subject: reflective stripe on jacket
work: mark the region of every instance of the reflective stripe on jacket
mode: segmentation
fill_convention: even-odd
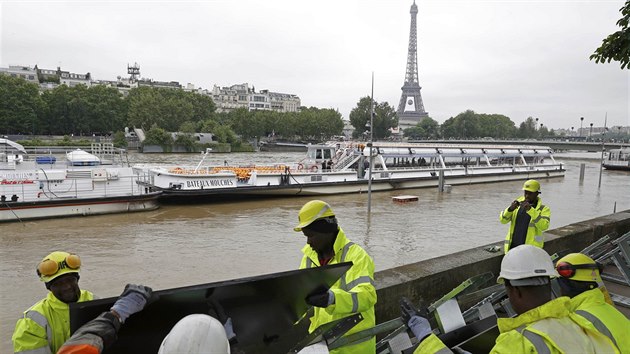
[[[527,232],[525,243],[542,248],[544,241],[543,232],[547,230],[549,226],[551,213],[549,207],[542,203],[542,200],[539,196],[536,207],[531,207],[527,214],[531,217]],[[502,211],[499,216],[500,222],[503,224],[510,222],[511,224],[504,243],[504,252],[507,253],[511,243],[517,216],[520,206],[510,213],[509,207]],[[525,196],[519,196],[516,200],[520,202],[525,200]]]
[[[548,354],[571,353],[619,353],[605,336],[597,332],[584,327],[582,322],[574,322],[570,316],[570,301],[568,297],[561,297],[524,313],[514,318],[500,318],[497,322],[500,333],[491,352],[497,354],[520,354],[531,353]],[[413,354],[434,353],[452,353],[437,336],[432,334],[420,343]]]
[[[375,317],[374,306],[377,300],[376,291],[373,284],[374,274],[374,262],[364,249],[348,240],[343,231],[340,227],[333,247],[334,255],[328,264],[336,264],[352,260],[353,266],[330,288],[335,295],[335,303],[325,308],[314,307],[314,314],[310,319],[311,323],[308,332],[312,332],[323,324],[360,312],[364,319],[350,330],[346,335],[374,327],[375,323]],[[375,353],[375,336],[370,338],[358,344],[347,346],[331,351],[331,353]],[[301,250],[304,254],[301,262],[300,269],[320,266],[318,255],[308,244]]]
[[[592,325],[593,329],[598,331],[608,337],[621,353],[630,353],[630,320],[627,318],[613,306],[607,303],[603,294],[598,287],[584,292],[572,298],[570,303],[571,305],[572,317],[575,321],[577,316],[581,317],[588,321],[588,325]]]
[[[57,351],[70,336],[69,309],[69,305],[57,299],[50,291],[45,299],[41,300],[25,311],[23,317],[18,320],[12,337],[14,353],[56,353]],[[93,299],[93,293],[82,289],[78,302],[88,301]]]
[[[491,353],[618,353],[608,339],[600,333],[583,327],[583,323],[576,323],[570,316],[570,299],[566,297],[560,297],[520,315],[514,318],[501,318],[497,321],[500,334]]]

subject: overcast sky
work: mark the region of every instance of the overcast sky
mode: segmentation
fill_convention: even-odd
[[[126,76],[127,63],[138,62],[142,77],[163,81],[177,81],[211,89],[213,85],[226,86],[245,82],[260,90],[298,94],[304,106],[338,109],[346,120],[360,97],[370,95],[372,71],[375,78],[374,97],[397,108],[404,79],[409,37],[411,0],[227,0],[205,1],[0,1],[0,66],[23,65],[62,69],[80,73],[90,72],[95,79],[113,80],[118,76]],[[468,109],[481,113],[505,114],[518,124],[529,116],[536,117],[549,128],[580,128],[580,117],[585,117],[584,125],[602,126],[607,112],[609,125],[630,125],[630,70],[621,70],[618,63],[597,64],[587,59],[606,36],[616,30],[624,0],[574,1],[542,0],[538,1],[418,0],[418,52],[419,76],[425,108],[439,123]]]

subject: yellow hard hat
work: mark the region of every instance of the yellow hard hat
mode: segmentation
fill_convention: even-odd
[[[540,192],[540,184],[538,181],[531,179],[532,180],[528,180],[524,183],[523,188],[524,191],[535,192]]]
[[[315,221],[319,219],[330,217],[334,217],[335,215],[331,208],[329,204],[323,201],[319,200],[313,200],[308,202],[303,206],[299,212],[298,217],[299,223],[295,228],[294,226],[294,231],[298,232],[302,231],[302,228],[306,227]]]
[[[603,283],[601,279],[599,269],[597,263],[589,257],[580,253],[571,253],[559,259],[556,264],[556,269],[560,276],[564,278],[576,281],[591,282]]]
[[[36,268],[37,274],[40,278],[40,280],[47,283],[62,275],[70,273],[79,273],[81,261],[78,255],[60,251],[55,251],[43,258]]]

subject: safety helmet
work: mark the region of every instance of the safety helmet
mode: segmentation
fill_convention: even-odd
[[[294,226],[294,231],[299,232],[306,227],[315,221],[321,219],[335,216],[329,204],[323,201],[319,200],[313,200],[306,203],[301,209],[298,215],[299,223],[295,228]]]
[[[540,184],[538,181],[531,179],[532,180],[528,180],[524,183],[523,188],[524,191],[535,192],[540,192]]]
[[[185,317],[175,324],[175,325],[161,343],[158,354],[190,354],[197,353],[230,354],[230,347],[224,327],[217,319],[205,314],[193,314]]]
[[[78,255],[60,251],[55,251],[43,258],[36,268],[37,275],[40,277],[40,280],[47,283],[62,275],[72,273],[79,273],[81,264],[80,258]]]
[[[594,260],[584,254],[578,253],[571,253],[559,259],[556,264],[556,270],[561,277],[576,281],[602,283],[598,266]]]
[[[506,278],[511,284],[516,286],[537,285],[541,285],[549,282],[549,278],[554,278],[558,276],[548,253],[541,248],[532,245],[524,244],[511,249],[508,252],[503,258],[501,264],[501,270],[497,282],[502,284]]]

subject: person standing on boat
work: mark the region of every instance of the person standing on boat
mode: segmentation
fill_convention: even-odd
[[[80,289],[78,284],[81,261],[78,255],[60,251],[55,251],[43,258],[36,268],[37,275],[49,291],[47,297],[41,300],[24,312],[23,317],[18,320],[12,337],[14,353],[55,353],[70,336],[69,303],[88,301],[93,299],[93,293]]]
[[[497,325],[500,333],[490,353],[508,353],[512,354],[527,353],[619,353],[610,340],[594,328],[586,319],[571,312],[570,298],[563,296],[552,300],[551,279],[558,276],[548,253],[543,249],[530,245],[523,245],[512,249],[503,257],[499,276],[497,282],[505,285],[509,301],[517,316],[513,318],[498,318]],[[427,353],[453,353],[432,331],[429,321],[424,317],[414,314],[405,322],[421,344],[414,350],[414,354]]]
[[[315,307],[314,314],[310,319],[309,333],[326,323],[360,312],[364,319],[345,334],[347,335],[371,328],[375,325],[375,317],[374,306],[377,300],[376,290],[373,284],[374,278],[374,264],[372,259],[364,249],[349,240],[343,231],[338,225],[336,217],[329,204],[320,200],[313,200],[306,203],[298,213],[299,224],[293,230],[302,233],[307,237],[307,243],[302,250],[304,254],[299,269],[315,267],[351,261],[354,265],[329,289],[323,289],[308,296],[305,302]],[[355,345],[341,347],[330,352],[335,354],[360,353],[375,353],[375,337],[371,336]]]
[[[547,230],[549,226],[551,213],[549,207],[543,204],[540,196],[540,183],[533,179],[525,182],[523,186],[524,194],[515,200],[504,210],[500,214],[500,221],[502,224],[511,223],[508,233],[504,242],[504,252],[506,253],[513,248],[525,244],[533,245],[542,248],[544,243],[544,239],[543,232]]]

